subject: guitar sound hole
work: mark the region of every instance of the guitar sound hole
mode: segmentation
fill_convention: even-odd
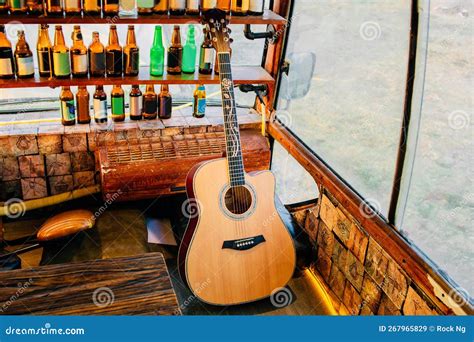
[[[226,208],[233,214],[242,214],[248,211],[252,204],[252,196],[249,190],[244,186],[237,186],[229,188],[225,194],[224,200]]]

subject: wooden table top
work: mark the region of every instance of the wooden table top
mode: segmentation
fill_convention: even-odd
[[[52,265],[9,271],[0,272],[0,314],[13,315],[21,314],[34,315],[175,315],[180,313],[176,295],[172,287],[167,268],[162,253],[150,253],[136,256]]]

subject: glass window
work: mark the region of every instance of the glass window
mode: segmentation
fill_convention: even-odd
[[[403,195],[398,209],[397,224],[407,238],[411,240],[443,270],[461,286],[461,292],[474,294],[474,279],[472,268],[474,261],[474,234],[473,230],[474,212],[474,162],[473,98],[472,87],[474,79],[473,75],[472,42],[473,33],[472,18],[473,5],[470,0],[455,1],[443,0],[431,1],[429,30],[428,35],[420,44],[427,47],[425,85],[414,90],[422,93],[423,100],[419,125],[417,144],[409,144],[414,154],[413,170],[410,164],[405,171],[405,177],[411,178],[406,187],[406,203]]]
[[[284,75],[282,81],[277,116],[297,135],[377,209],[385,215],[388,209],[399,140],[400,127],[403,110],[409,41],[410,1],[328,1],[296,0],[290,28],[289,43],[286,58],[291,62],[288,76]],[[303,186],[300,191],[305,191]]]

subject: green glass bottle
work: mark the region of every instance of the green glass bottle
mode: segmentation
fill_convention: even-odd
[[[188,29],[186,42],[183,49],[182,68],[182,72],[187,73],[194,73],[196,65],[196,53],[195,32],[194,25],[190,25]]]
[[[150,75],[155,76],[162,76],[164,71],[164,64],[165,50],[163,45],[162,36],[162,27],[159,25],[155,26],[154,39],[153,45],[150,51]]]

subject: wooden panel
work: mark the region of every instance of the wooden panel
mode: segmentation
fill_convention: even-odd
[[[37,72],[34,78],[24,79],[15,79],[11,80],[0,79],[0,88],[49,87],[53,88],[61,86],[82,86],[103,85],[118,84],[122,85],[127,84],[194,84],[198,83],[207,84],[220,84],[219,75],[202,75],[197,72],[194,74],[170,75],[166,74],[161,77],[150,76],[149,67],[140,67],[139,75],[134,77],[129,76],[115,77],[91,77],[64,79],[51,79],[44,77],[40,77]],[[264,84],[273,83],[274,80],[269,73],[259,66],[234,66],[232,71],[234,84],[247,84],[251,83]]]
[[[100,168],[102,191],[105,197],[120,192],[120,196],[116,200],[125,200],[149,198],[153,198],[159,195],[169,194],[184,191],[185,180],[190,169],[196,164],[203,161],[223,157],[225,150],[225,139],[223,133],[204,133],[206,134],[154,137],[149,143],[134,145],[126,144],[101,147],[97,152],[98,164]],[[246,172],[269,169],[270,151],[267,139],[256,130],[245,130],[241,131],[242,148]]]
[[[41,15],[37,17],[29,15],[14,15],[8,16],[4,15],[0,16],[0,24],[8,24],[15,20],[25,24],[39,24],[44,23],[52,25],[53,24],[139,24],[199,24],[202,19],[198,16],[194,16],[184,15],[180,16],[164,15],[150,15],[131,17],[122,17],[116,16],[112,18],[104,14],[103,16],[81,16],[50,17]],[[283,23],[287,20],[270,10],[266,10],[262,16],[227,16],[231,24],[263,24],[261,25]]]
[[[18,314],[49,315],[134,315],[138,314],[157,315],[171,315],[180,313],[176,297],[172,287],[166,265],[161,253],[152,253],[138,256],[73,263],[52,265],[11,271],[0,272],[0,302],[3,306],[0,310],[0,314],[14,315]],[[14,301],[8,300],[18,292],[20,287],[23,293]]]

